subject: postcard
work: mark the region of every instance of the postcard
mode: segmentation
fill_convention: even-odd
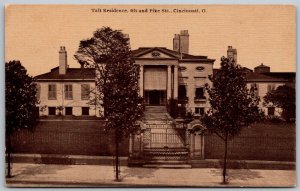
[[[296,76],[296,8],[292,5],[149,5],[106,5],[102,4],[88,5],[27,5],[7,4],[5,8],[5,54],[6,154],[6,187],[296,187],[296,109],[295,92]]]

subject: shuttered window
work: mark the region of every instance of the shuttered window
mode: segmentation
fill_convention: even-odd
[[[56,90],[56,84],[49,84],[48,87],[48,99],[51,100],[55,100],[56,98],[56,93],[57,95]]]
[[[90,89],[90,85],[88,84],[82,84],[81,87],[81,99],[84,100],[88,100],[89,99]]]
[[[73,93],[72,88],[73,90],[72,85],[68,84],[69,85],[65,85],[65,92],[64,90],[65,94],[65,99],[69,99],[69,100],[73,99]]]

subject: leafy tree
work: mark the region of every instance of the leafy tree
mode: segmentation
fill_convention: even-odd
[[[7,177],[11,177],[11,154],[12,150],[11,143],[11,136],[14,131],[25,128],[28,129],[32,128],[36,125],[37,121],[36,110],[36,105],[38,102],[36,95],[37,89],[34,78],[28,75],[26,69],[21,65],[20,61],[11,61],[5,63],[5,74],[6,84],[5,89],[6,111],[6,150],[8,167],[7,172]]]
[[[221,68],[216,74],[210,77],[214,87],[210,87],[206,83],[206,88],[208,92],[211,109],[203,116],[202,121],[203,123],[209,131],[214,133],[224,141],[224,152],[223,175],[223,183],[227,183],[226,174],[227,176],[227,159],[228,141],[240,133],[243,126],[247,126],[259,119],[261,113],[258,107],[259,99],[253,87],[249,90],[246,85],[245,70],[239,65],[235,64],[232,60],[222,57],[221,60]]]
[[[265,107],[267,105],[282,108],[282,111],[281,115],[286,121],[290,121],[291,119],[295,119],[296,111],[296,110],[295,89],[286,85],[281,86],[277,87],[277,89],[270,91],[264,96],[264,103]]]
[[[82,66],[95,68],[96,72],[96,84],[99,94],[97,97],[104,109],[104,115],[107,121],[106,126],[109,130],[113,130],[115,134],[115,157],[116,180],[119,180],[119,145],[122,139],[137,130],[136,121],[142,117],[144,108],[143,105],[143,98],[138,95],[139,66],[134,63],[131,54],[129,40],[121,31],[112,29],[108,27],[103,27],[100,29],[96,30],[91,38],[81,41],[78,50],[74,56]]]

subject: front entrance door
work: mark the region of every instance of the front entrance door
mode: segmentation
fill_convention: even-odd
[[[160,92],[158,91],[153,90],[155,91],[150,91],[149,94],[149,104],[152,105],[160,105]]]
[[[165,91],[157,90],[151,90],[149,91],[145,91],[145,100],[148,105],[165,105],[166,101],[165,95]]]

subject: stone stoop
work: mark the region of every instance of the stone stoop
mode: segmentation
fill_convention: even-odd
[[[144,147],[143,160],[138,161],[130,160],[129,164],[136,165],[140,165],[146,168],[190,168],[192,167],[189,161],[189,154],[188,149],[183,146],[179,145],[178,146],[170,145],[167,146],[162,143],[156,142],[151,144],[152,148],[146,146]],[[173,128],[174,119],[168,114],[166,106],[146,106],[145,110],[144,115],[143,123],[147,126],[148,129],[151,129],[151,133],[158,134],[162,134],[166,133],[171,134],[173,133],[176,134],[174,126]]]
[[[165,122],[169,121],[173,121],[173,118],[168,114],[167,109],[165,106],[146,106],[144,114],[144,121],[161,121]]]
[[[145,162],[143,166],[143,167],[150,168],[189,168],[193,167],[189,163],[189,154],[186,148],[149,148],[151,149],[146,149],[144,150]]]

